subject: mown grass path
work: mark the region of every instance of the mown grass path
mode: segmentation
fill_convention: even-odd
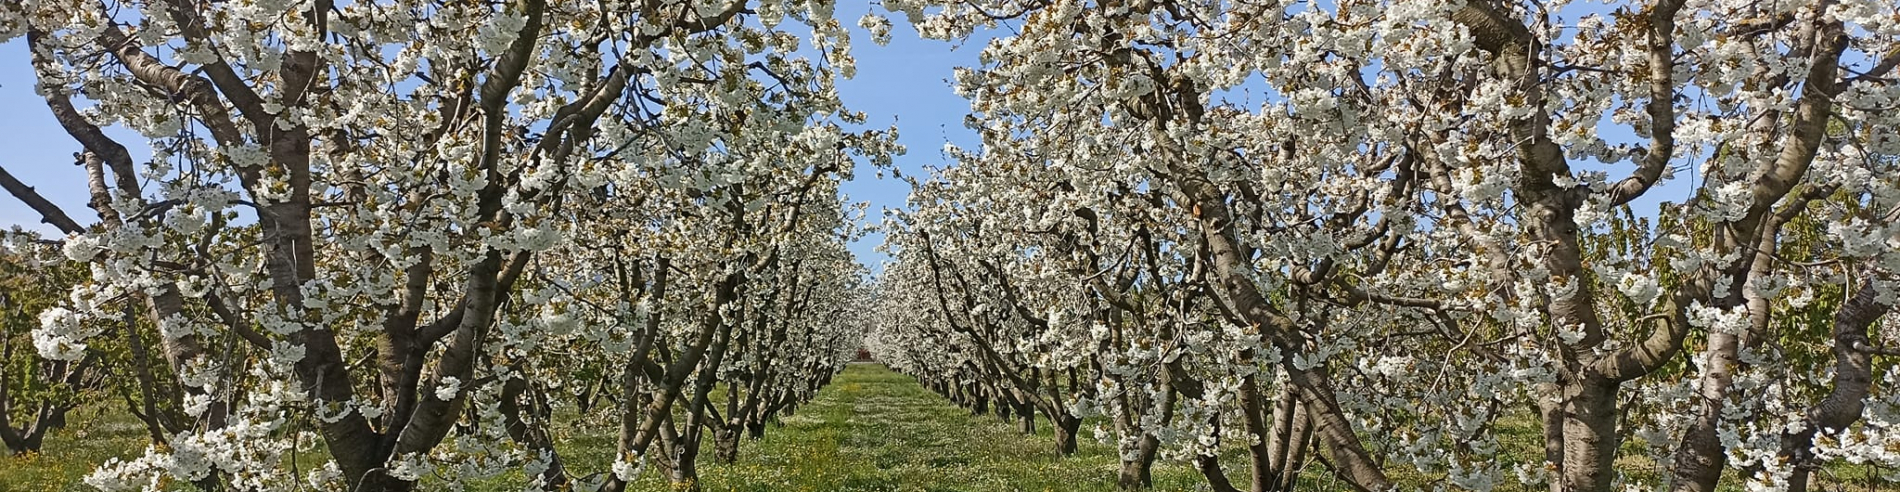
[[[906,376],[876,364],[853,364],[799,411],[782,419],[784,425],[769,428],[764,439],[743,441],[736,464],[715,463],[709,437],[700,466],[704,491],[979,492],[1114,491],[1119,464],[1112,445],[1095,442],[1086,423],[1077,455],[1058,459],[1046,419],[1039,422],[1037,435],[1022,435],[1015,424],[990,415],[974,416]],[[47,455],[0,457],[0,492],[91,491],[80,479],[111,457],[135,459],[145,447],[145,437],[136,420],[108,404],[73,415],[73,426],[49,436]],[[605,470],[614,449],[614,427],[602,424],[569,423],[556,429],[560,447],[575,471]],[[1206,490],[1198,474],[1183,465],[1162,461],[1155,464],[1155,491]],[[467,492],[521,491],[527,480],[518,472],[468,483]],[[632,489],[644,492],[662,492],[673,488],[650,467]],[[421,491],[448,490],[442,483],[424,480]],[[311,450],[302,465],[325,459],[319,451]]]
[[[825,388],[815,400],[784,420],[785,427],[770,429],[765,440],[744,442],[739,461],[731,465],[708,464],[701,467],[705,491],[1061,491],[1114,490],[1118,463],[1112,446],[1093,442],[1085,428],[1080,452],[1062,459],[1053,455],[1054,443],[1045,422],[1039,435],[1023,435],[1014,425],[991,416],[974,416],[918,384],[914,379],[874,364],[854,364]],[[1185,466],[1156,463],[1156,490],[1195,490],[1201,479]]]
[[[1039,422],[1039,435],[1023,435],[1014,424],[989,415],[973,416],[908,377],[876,364],[852,364],[812,401],[768,431],[765,439],[743,441],[737,464],[716,464],[709,441],[701,455],[702,489],[708,492],[832,492],[971,492],[1114,491],[1119,465],[1112,445],[1095,442],[1088,423],[1083,426],[1078,454],[1062,458],[1054,457],[1054,439],[1045,420]],[[108,458],[136,458],[145,447],[145,436],[137,421],[108,404],[74,413],[71,427],[49,435],[46,455],[0,456],[0,492],[91,491],[79,480]],[[605,470],[615,446],[614,426],[573,422],[556,428],[563,455],[578,471]],[[1208,490],[1200,475],[1181,463],[1162,460],[1154,465],[1155,492]],[[1847,477],[1847,484],[1830,477],[1824,490],[1893,490],[1870,469],[1843,466],[1830,476]],[[1528,454],[1538,445],[1535,424],[1527,417],[1503,427],[1507,444]],[[528,481],[518,471],[467,484],[467,492],[520,491]],[[1302,478],[1299,491],[1333,492],[1349,489],[1315,465]],[[651,468],[631,488],[643,492],[663,492],[673,488]],[[1434,478],[1398,470],[1394,476],[1409,488],[1428,490]],[[1624,472],[1656,474],[1652,464],[1638,458],[1627,458],[1619,463]],[[1235,481],[1247,478],[1239,449],[1223,460]],[[421,491],[449,490],[444,484],[424,480]],[[324,459],[320,450],[308,450],[304,465]],[[1725,477],[1722,490],[1740,490],[1732,475]],[[1520,491],[1528,488],[1508,481],[1501,490]]]

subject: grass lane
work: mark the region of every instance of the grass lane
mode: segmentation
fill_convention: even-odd
[[[714,460],[710,435],[701,454],[702,488],[709,492],[823,491],[860,492],[971,492],[1114,491],[1119,466],[1113,445],[1094,441],[1089,423],[1083,426],[1078,454],[1065,458],[1054,457],[1054,440],[1046,419],[1039,422],[1037,435],[1020,434],[1016,423],[989,416],[974,416],[918,384],[914,379],[875,364],[853,364],[810,402],[766,432],[765,439],[742,441],[738,463],[721,465]],[[109,404],[72,414],[72,426],[48,435],[47,455],[0,456],[0,491],[92,491],[79,480],[108,457],[135,458],[146,447],[138,422]],[[566,421],[554,429],[564,458],[579,474],[605,470],[616,447],[611,423]],[[1155,491],[1207,491],[1201,476],[1184,464],[1162,460],[1154,466]],[[1821,490],[1894,490],[1864,467],[1832,467]],[[1530,452],[1538,445],[1535,422],[1527,418],[1502,423],[1507,448]],[[468,492],[521,491],[527,480],[517,471],[465,484]],[[1299,490],[1324,492],[1349,489],[1314,464],[1302,476]],[[1437,478],[1394,469],[1394,477],[1408,489],[1429,490]],[[1242,450],[1235,448],[1223,458],[1231,478],[1240,483],[1247,479]],[[1619,462],[1620,471],[1640,476],[1657,472],[1648,461],[1628,455]],[[672,488],[650,467],[632,490],[659,492]],[[323,459],[321,450],[304,450],[299,459],[304,468]],[[1723,490],[1740,490],[1733,470],[1724,477]],[[421,490],[447,490],[440,481],[424,480]],[[1500,491],[1520,491],[1526,488],[1508,479]]]
[[[874,364],[853,364],[798,413],[784,418],[784,427],[769,430],[766,439],[743,443],[739,462],[732,465],[702,464],[703,487],[709,491],[904,491],[935,492],[1074,491],[1113,490],[1118,465],[1112,446],[1089,441],[1086,428],[1078,455],[1060,459],[1053,455],[1054,439],[1044,421],[1037,436],[1022,435],[1013,424],[990,416],[973,416],[918,384],[914,379]],[[1188,467],[1157,463],[1157,490],[1194,490],[1201,479]]]

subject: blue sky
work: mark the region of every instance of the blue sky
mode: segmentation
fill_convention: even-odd
[[[975,66],[987,37],[956,43],[921,39],[901,14],[895,14],[890,42],[883,47],[872,43],[870,35],[853,27],[853,52],[858,64],[856,78],[838,82],[838,89],[848,108],[866,113],[868,126],[880,128],[896,124],[901,141],[910,151],[895,162],[907,176],[921,176],[924,166],[942,166],[948,158],[942,150],[946,142],[973,149],[979,141],[975,132],[965,127],[962,120],[969,112],[969,102],[951,92],[952,70],[959,66]],[[879,180],[876,171],[864,165],[843,189],[852,201],[870,202],[867,221],[881,221],[881,208],[903,208],[910,187],[887,173]],[[860,262],[875,269],[887,257],[873,249],[884,240],[881,234],[871,234],[852,246]],[[863,13],[840,9],[838,18],[853,21]]]
[[[853,26],[853,48],[858,70],[856,78],[837,83],[848,108],[866,113],[868,126],[876,128],[898,125],[901,142],[911,151],[895,160],[904,173],[921,173],[924,166],[940,165],[945,158],[941,150],[946,142],[973,147],[977,136],[961,124],[969,103],[951,92],[949,82],[954,66],[974,66],[983,42],[949,43],[921,39],[899,15],[888,46],[872,44],[870,35]],[[35,80],[24,40],[0,43],[0,150],[0,165],[84,223],[96,220],[85,204],[87,197],[82,169],[71,164],[80,145],[61,130],[34,89]],[[881,221],[881,209],[903,207],[909,186],[885,172],[881,180],[877,171],[864,165],[843,189],[853,202],[869,202],[867,221]],[[40,223],[38,214],[11,196],[0,196],[0,228],[15,225],[54,235],[55,229]],[[875,269],[886,257],[874,250],[884,237],[873,233],[851,246],[861,262]],[[135,159],[150,156],[142,137],[128,130],[107,128],[107,132],[133,149]],[[838,11],[840,20],[851,23],[865,11],[845,8]]]
[[[77,220],[90,223],[97,220],[86,206],[86,191],[83,171],[73,164],[73,153],[80,149],[80,145],[60,129],[44,102],[33,90],[35,81],[24,39],[0,44],[0,150],[0,165],[29,186],[34,186],[50,200],[60,205]],[[38,214],[11,196],[0,197],[0,228],[17,224],[46,233],[56,233],[55,229],[40,223]],[[143,139],[128,131],[117,131],[113,136],[130,145],[143,143]]]

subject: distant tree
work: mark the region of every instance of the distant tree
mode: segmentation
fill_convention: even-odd
[[[87,273],[84,265],[69,263],[59,257],[56,250],[38,242],[38,235],[15,231],[6,234],[5,244],[0,246],[0,441],[11,454],[39,453],[50,430],[65,426],[67,414],[89,398],[101,395],[100,353],[90,353],[78,360],[48,360],[38,357],[33,332],[41,323],[54,322],[66,313],[54,308],[67,289],[83,280]]]

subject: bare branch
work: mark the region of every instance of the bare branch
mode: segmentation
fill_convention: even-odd
[[[42,196],[34,188],[24,184],[0,166],[0,185],[15,197],[24,202],[41,215],[41,222],[51,225],[68,234],[75,234],[84,232],[84,228],[71,218],[59,207]]]

